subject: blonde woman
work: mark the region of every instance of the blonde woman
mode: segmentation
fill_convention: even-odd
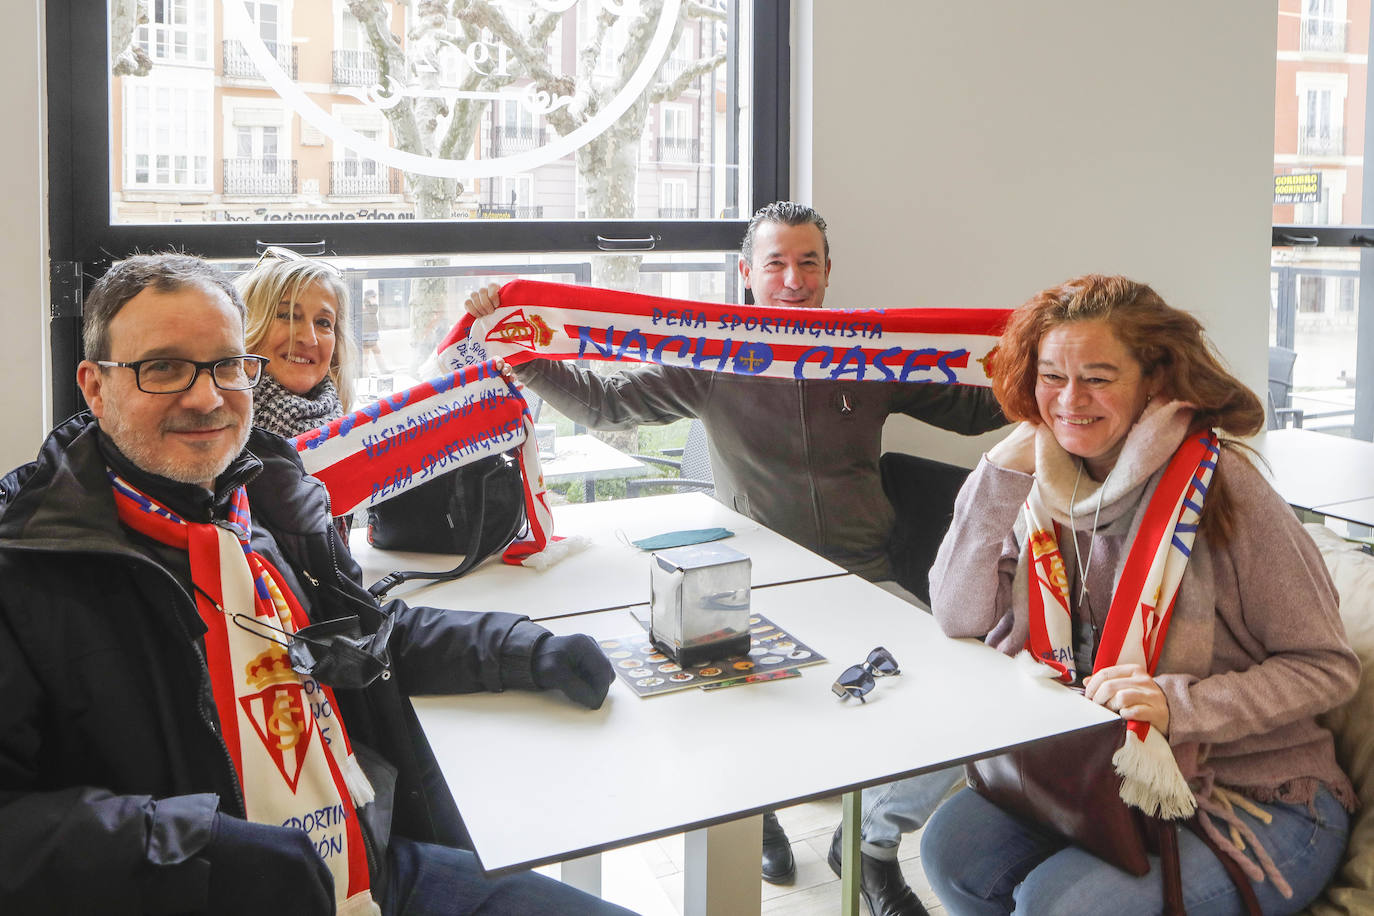
[[[350,410],[353,404],[354,346],[348,328],[349,295],[337,269],[322,261],[307,259],[284,249],[269,248],[255,267],[235,280],[247,308],[246,338],[248,351],[269,358],[266,376],[254,392],[254,424],[289,438],[324,424]]]

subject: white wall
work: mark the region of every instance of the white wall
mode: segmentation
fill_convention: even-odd
[[[1013,307],[1040,289],[1082,272],[1121,273],[1152,284],[1170,303],[1197,313],[1237,375],[1261,391],[1265,377],[1277,4],[1269,0],[1209,4],[1186,0],[1118,4],[1076,0],[986,0],[970,3],[893,3],[888,0],[793,0],[794,127],[793,194],[817,207],[830,224],[835,267],[826,304],[838,307],[923,306]],[[971,465],[996,435],[970,442],[899,417],[886,429],[885,446]]]
[[[0,392],[0,411],[6,418],[6,434],[0,437],[0,473],[33,458],[47,429],[50,414],[47,321],[49,311],[46,218],[46,139],[41,0],[15,0],[4,18],[9,37],[4,54],[0,54],[0,86],[5,86],[5,142],[0,145],[0,248],[0,312],[4,332],[0,336],[0,365],[5,366]]]

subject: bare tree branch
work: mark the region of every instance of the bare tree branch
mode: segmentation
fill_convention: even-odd
[[[726,52],[720,52],[714,57],[698,61],[690,65],[670,83],[656,85],[650,93],[652,103],[656,103],[678,98],[698,79],[726,63],[727,57]]]
[[[152,70],[153,62],[144,49],[134,41],[134,33],[138,25],[146,24],[148,20],[139,0],[113,0],[110,11],[110,56],[113,61],[112,74],[116,76],[145,76]]]

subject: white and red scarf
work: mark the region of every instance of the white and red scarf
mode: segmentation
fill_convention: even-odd
[[[368,864],[356,808],[373,800],[373,789],[355,759],[332,689],[293,670],[279,632],[292,633],[309,624],[304,610],[271,563],[250,548],[251,520],[245,488],[235,490],[227,523],[189,523],[109,471],[119,518],[124,525],[157,541],[188,552],[198,611],[206,627],[205,652],[222,734],[240,784],[247,818],[255,822],[303,829],[333,875],[339,914],[380,914],[371,896]]]
[[[1120,663],[1139,663],[1153,674],[1157,668],[1178,590],[1192,549],[1206,492],[1216,467],[1219,450],[1217,437],[1211,431],[1187,436],[1169,460],[1145,510],[1117,582],[1095,660],[1094,671]],[[1023,508],[1027,534],[1029,610],[1027,650],[1066,683],[1077,679],[1073,656],[1073,616],[1065,564],[1059,546],[1061,528],[1039,497],[1037,486]],[[1197,803],[1176,762],[1167,740],[1144,721],[1128,721],[1125,743],[1112,759],[1122,780],[1122,800],[1151,814],[1167,818],[1188,817]]]
[[[843,310],[712,304],[585,287],[516,279],[500,288],[500,309],[479,319],[465,315],[439,346],[440,365],[449,370],[483,363],[498,356],[514,366],[535,358],[641,362],[773,378],[864,380],[988,386],[990,362],[1010,311],[1003,309],[933,309]]]
[[[377,504],[454,467],[516,447],[525,481],[530,537],[514,542],[504,553],[505,562],[543,567],[582,545],[583,540],[555,538],[530,414],[518,390],[499,376],[491,361],[500,356],[513,366],[535,358],[650,362],[767,377],[895,381],[987,385],[996,344],[1009,312],[1002,309],[920,309],[847,311],[708,304],[593,288],[517,280],[501,288],[502,308],[479,321],[465,315],[439,346],[439,363],[446,374],[374,403],[292,439],[307,471],[326,483],[335,516]]]
[[[576,545],[555,537],[531,416],[522,395],[488,363],[458,369],[375,402],[291,440],[307,472],[321,480],[329,491],[332,513],[337,516],[375,505],[455,468],[515,448],[524,483],[529,535],[510,544],[502,557],[508,564],[545,565]]]

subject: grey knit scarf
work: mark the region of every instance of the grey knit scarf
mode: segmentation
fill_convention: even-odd
[[[254,412],[254,424],[285,437],[290,438],[323,425],[343,414],[342,406],[332,379],[328,375],[307,394],[299,395],[284,388],[267,372],[253,392]]]

